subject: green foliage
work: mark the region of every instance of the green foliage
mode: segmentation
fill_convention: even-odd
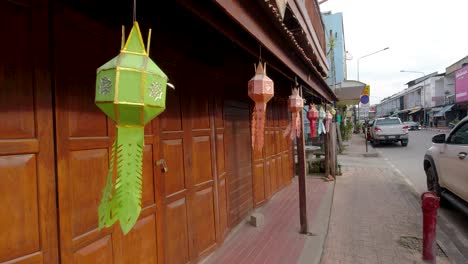
[[[346,141],[350,139],[352,134],[353,125],[351,121],[349,120],[347,120],[340,123],[340,130],[343,141]]]

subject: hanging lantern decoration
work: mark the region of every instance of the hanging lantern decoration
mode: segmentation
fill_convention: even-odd
[[[324,110],[322,106],[320,106],[318,122],[318,133],[319,135],[327,133],[326,132],[325,126],[324,124],[324,120],[326,116],[326,112]]]
[[[166,86],[168,78],[162,71],[149,57],[149,52],[151,29],[148,36],[147,51],[143,42],[138,23],[134,23],[128,38],[124,46],[124,34],[122,34],[122,47],[119,55],[97,69],[97,74],[95,100],[96,105],[110,118],[116,122],[116,138],[112,146],[109,171],[106,184],[98,210],[99,228],[112,226],[118,220],[124,234],[128,233],[137,221],[141,210],[142,178],[142,170],[144,139],[144,126],[159,114],[165,110]],[[113,173],[116,173],[116,180],[114,185],[113,178]]]
[[[335,114],[336,116],[336,111],[334,107],[331,107],[330,112],[334,118]]]
[[[317,137],[317,122],[319,115],[319,113],[314,104],[310,104],[309,110],[307,113],[307,117],[310,123],[310,129],[311,133],[310,134],[310,138],[314,138]]]
[[[264,143],[264,129],[266,117],[266,111],[267,103],[274,95],[274,86],[273,82],[266,74],[266,62],[263,66],[260,61],[256,67],[255,65],[256,71],[255,75],[248,83],[248,95],[255,103],[252,115],[251,134],[252,147],[256,150],[261,151],[263,147]]]
[[[291,123],[286,130],[284,134],[285,136],[289,134],[292,141],[295,137],[299,137],[301,132],[301,124],[302,120],[300,118],[300,110],[301,112],[304,106],[304,102],[303,98],[299,95],[299,89],[297,88],[293,88],[292,91],[292,95],[290,95],[288,100],[288,104],[290,111],[292,114],[292,121]]]
[[[329,133],[330,129],[330,124],[332,121],[333,116],[332,115],[329,110],[327,110],[325,116],[325,121],[324,121],[325,123],[326,133]]]

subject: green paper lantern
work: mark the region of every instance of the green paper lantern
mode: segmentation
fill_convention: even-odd
[[[112,226],[118,220],[124,234],[128,233],[137,221],[141,210],[142,176],[142,170],[144,139],[144,125],[165,110],[166,87],[168,78],[162,71],[149,57],[149,52],[151,29],[148,38],[148,50],[145,49],[138,23],[135,22],[128,38],[119,55],[97,69],[97,74],[95,100],[97,106],[116,123],[116,139],[112,147],[111,160],[106,183],[98,210],[99,228]],[[113,179],[114,172],[117,176],[114,186]],[[122,45],[124,42],[124,36],[122,36]]]

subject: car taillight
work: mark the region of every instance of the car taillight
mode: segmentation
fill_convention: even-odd
[[[403,126],[403,130],[405,130],[409,129],[409,126],[405,125],[407,126]]]
[[[375,131],[382,131],[380,127],[375,127]]]

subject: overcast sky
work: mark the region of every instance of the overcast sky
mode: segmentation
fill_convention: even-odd
[[[406,88],[406,83],[423,75],[416,73],[401,73],[400,70],[419,71],[428,74],[434,72],[443,73],[448,66],[468,55],[468,0],[329,0],[319,6],[322,12],[329,11],[333,13],[342,12],[344,20],[345,48],[354,58],[347,61],[347,76],[349,80],[357,80],[357,58],[389,46],[389,49],[361,59],[359,69],[360,81],[370,85],[370,104],[377,104],[382,99]]]

